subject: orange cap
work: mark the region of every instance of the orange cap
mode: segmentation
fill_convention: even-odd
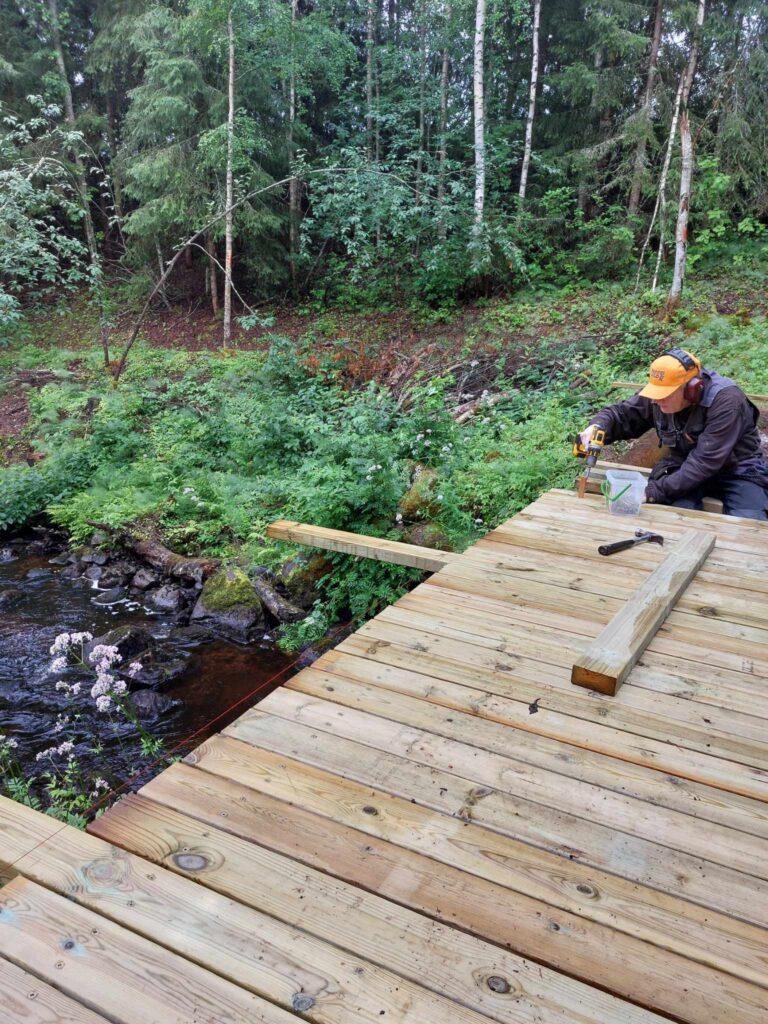
[[[673,393],[683,385],[701,373],[701,363],[691,353],[685,352],[694,362],[694,367],[689,370],[674,356],[667,354],[661,356],[651,363],[649,375],[649,383],[638,393],[642,396],[657,399],[665,398]]]

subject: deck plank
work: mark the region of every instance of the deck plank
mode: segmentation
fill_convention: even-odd
[[[2,996],[2,1024],[108,1024],[105,1018],[59,992],[30,973],[19,968],[7,960],[0,958],[0,992]]]
[[[420,985],[504,1024],[515,1024],[522,1020],[560,1022],[572,1012],[582,1022],[613,1024],[617,1015],[634,1022],[647,1021],[649,1016],[619,1000],[387,900],[234,835],[199,822],[171,808],[137,795],[124,802],[107,818],[95,822],[92,830],[117,845],[139,851],[151,860],[189,878],[200,879],[200,872],[185,868],[180,851],[191,848],[210,862],[203,877],[206,887],[304,929]],[[488,978],[499,979],[510,991],[497,993],[488,984]],[[462,1019],[444,1004],[447,1019]]]
[[[178,763],[141,789],[146,797],[256,843],[285,852],[336,877],[341,878],[518,953],[535,952],[536,959],[689,1024],[733,1024],[734,1006],[741,1006],[749,1019],[762,1024],[768,999],[759,989],[670,951],[660,951],[641,940],[542,903],[526,893],[519,893],[460,869],[453,863],[437,864],[433,859],[381,838],[369,827],[364,833],[354,826],[369,815],[348,815],[355,824],[348,824],[343,815],[316,813],[298,805],[294,792],[290,803],[222,776],[209,774]]]
[[[35,883],[18,876],[0,891],[0,954],[73,999],[101,1013],[116,1024],[191,1024],[218,1024],[224,1019],[230,1024],[296,1024],[294,1015],[227,981],[94,912],[85,909]]]
[[[600,793],[593,794],[593,813],[577,804],[564,811],[512,794],[503,782],[513,766],[456,743],[449,746],[445,756],[450,770],[420,763],[385,749],[385,739],[376,744],[377,725],[370,716],[350,715],[349,731],[354,735],[355,726],[369,729],[369,742],[363,745],[346,736],[340,726],[348,718],[343,708],[323,706],[320,702],[305,698],[296,703],[311,721],[306,725],[265,714],[250,716],[225,733],[274,753],[283,754],[346,779],[368,783],[389,794],[407,799],[410,793],[418,793],[418,806],[472,823],[550,853],[596,869],[590,875],[603,889],[609,885],[599,881],[598,872],[606,872],[721,912],[723,920],[708,919],[710,931],[724,930],[732,937],[731,915],[764,926],[768,915],[758,904],[768,903],[765,880],[725,864],[725,839],[733,838],[734,859],[741,867],[748,859],[738,846],[759,847],[763,842],[729,830],[721,830],[721,849],[709,859],[679,850],[687,825],[693,833],[696,822],[669,815],[654,816],[652,807],[637,806],[638,824],[630,818],[633,808],[618,801],[612,818],[607,811],[605,826],[597,822]],[[382,736],[392,737],[395,732],[382,720]],[[408,732],[404,741],[419,743],[420,735]],[[675,917],[685,916],[686,909],[675,902]],[[652,834],[654,824],[658,830],[658,843],[640,833]],[[759,933],[754,933],[750,946],[759,947]],[[766,873],[751,860],[753,871]],[[734,930],[740,935],[745,931],[740,923]],[[605,794],[607,804],[613,794]]]
[[[432,858],[439,864],[447,863],[518,893],[529,895],[552,907],[572,913],[587,921],[603,924],[653,945],[723,969],[719,956],[706,941],[706,922],[711,912],[650,889],[641,889],[635,884],[484,829],[463,818],[446,816],[375,788],[308,766],[294,758],[251,747],[237,740],[219,737],[205,743],[194,755],[195,764],[205,770],[294,802],[326,817],[335,816],[361,830]],[[751,927],[732,920],[733,929],[752,935]]]

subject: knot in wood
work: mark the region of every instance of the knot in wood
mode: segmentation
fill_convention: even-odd
[[[363,812],[368,815],[375,816],[379,813],[376,807],[371,805],[367,805],[362,808]]]
[[[181,869],[187,871],[201,871],[208,867],[209,863],[208,859],[200,854],[190,853],[180,853],[173,856],[173,862]]]
[[[510,992],[511,988],[510,984],[505,978],[495,975],[487,977],[487,985],[490,990],[498,994],[506,994]]]
[[[298,1012],[305,1012],[311,1009],[315,1004],[315,998],[308,994],[299,992],[293,995],[291,1005],[292,1005],[292,1009]]]

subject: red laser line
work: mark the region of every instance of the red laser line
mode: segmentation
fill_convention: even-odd
[[[285,666],[268,679],[253,690],[246,694],[186,737],[182,739],[169,750],[134,775],[130,780],[126,780],[119,786],[108,791],[86,809],[83,815],[87,819],[108,799],[118,794],[131,784],[161,763],[169,758],[181,747],[188,743],[201,733],[206,731],[218,721],[249,699],[264,690],[280,676],[298,664],[301,660],[301,655],[292,662]],[[328,640],[348,624],[344,623],[333,630],[327,635]]]

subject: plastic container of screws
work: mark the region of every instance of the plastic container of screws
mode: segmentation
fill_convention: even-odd
[[[608,508],[611,514],[624,516],[633,515],[638,515],[645,493],[647,481],[643,475],[635,471],[621,470],[606,470],[606,487],[604,491]]]

